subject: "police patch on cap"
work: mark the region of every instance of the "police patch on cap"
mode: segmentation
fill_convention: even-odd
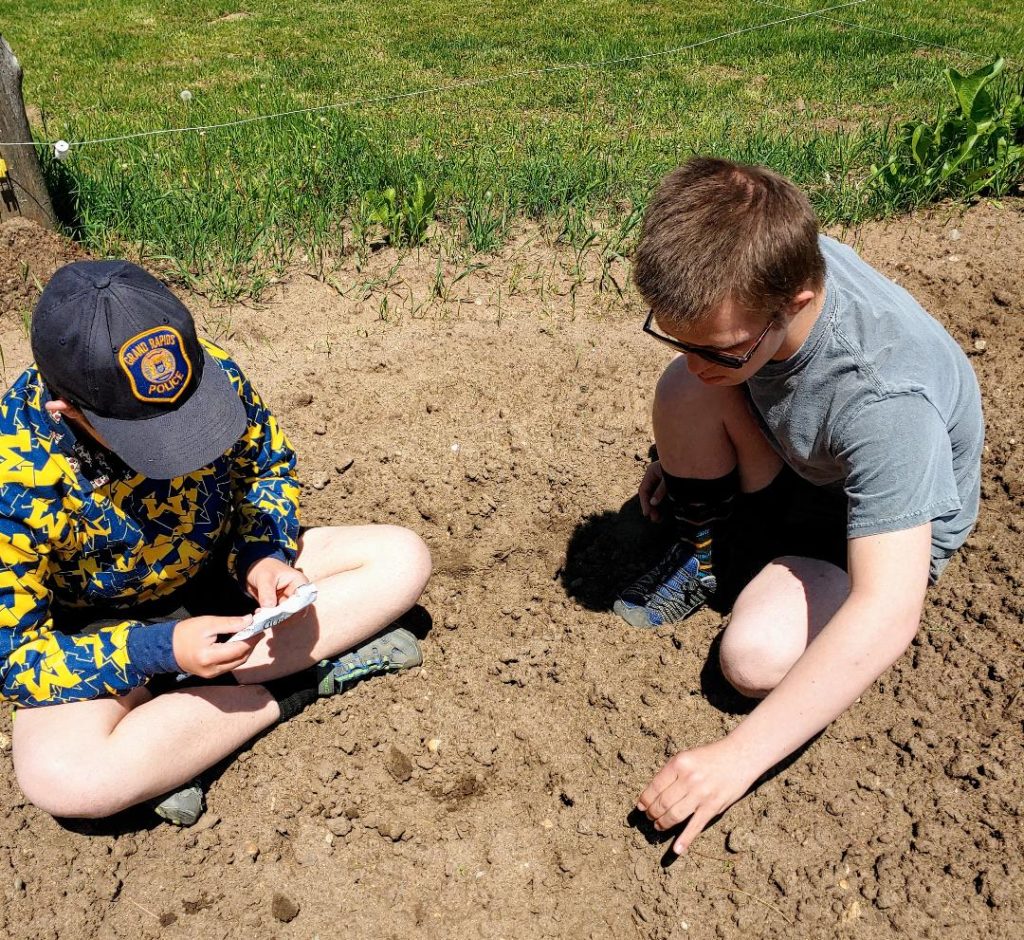
[[[129,378],[133,395],[142,402],[171,404],[177,401],[187,387],[192,376],[193,368],[184,348],[182,337],[177,330],[167,326],[161,326],[146,330],[134,336],[122,345],[118,354],[119,365]]]

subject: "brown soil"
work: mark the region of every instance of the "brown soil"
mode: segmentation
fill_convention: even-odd
[[[10,319],[16,318],[24,331],[38,295],[57,268],[68,262],[85,257],[85,252],[76,244],[56,234],[43,230],[34,223],[23,219],[14,219],[0,225],[0,316],[5,327],[10,325]]]
[[[296,272],[258,308],[219,308],[188,298],[207,330],[233,350],[282,419],[302,457],[305,524],[397,521],[424,534],[437,567],[423,603],[433,618],[423,669],[363,684],[264,736],[226,768],[209,793],[209,813],[197,827],[181,832],[138,813],[100,824],[63,826],[24,802],[10,769],[8,716],[0,724],[0,937],[26,938],[619,937],[1017,937],[1024,936],[1022,612],[1021,508],[1024,503],[1024,278],[1024,204],[977,205],[964,217],[946,209],[853,233],[867,259],[904,284],[943,321],[972,357],[984,388],[988,428],[982,522],[929,600],[915,645],[853,709],[698,840],[690,857],[663,868],[665,846],[626,820],[637,793],[670,752],[718,737],[741,719],[743,702],[728,693],[709,655],[722,620],[708,611],[676,630],[634,632],[607,611],[614,589],[644,567],[661,536],[640,521],[634,492],[649,448],[648,414],[653,384],[667,357],[639,334],[637,298],[599,289],[600,272],[532,233],[436,298],[434,259],[376,254],[359,273],[350,258],[325,283]],[[0,228],[1,334],[8,383],[28,359],[18,308],[32,295],[18,262],[42,279],[75,248]],[[447,283],[463,268],[446,265]]]

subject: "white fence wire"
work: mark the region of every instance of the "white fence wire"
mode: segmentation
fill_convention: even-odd
[[[861,5],[868,0],[849,0],[843,3],[812,11],[796,12],[789,16],[727,32],[683,45],[641,54],[593,61],[578,61],[507,72],[499,75],[422,88],[413,91],[367,98],[359,98],[205,125],[194,125],[135,132],[116,136],[70,141],[0,141],[0,147],[41,146],[54,148],[58,156],[63,158],[73,148],[178,134],[216,131],[295,116],[369,105],[390,103],[422,97],[443,95],[453,92],[523,78],[574,70],[596,69],[674,55],[742,35]]]

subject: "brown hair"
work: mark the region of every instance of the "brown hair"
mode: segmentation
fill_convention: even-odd
[[[738,164],[725,159],[694,157],[662,179],[646,211],[641,237],[634,260],[633,277],[641,294],[662,323],[695,322],[707,316],[729,298],[751,313],[772,316],[805,287],[817,289],[824,283],[825,265],[818,243],[818,222],[807,198],[794,184],[765,167]]]

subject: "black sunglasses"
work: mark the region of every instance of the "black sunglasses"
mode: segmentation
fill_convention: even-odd
[[[658,332],[652,326],[654,314],[650,309],[643,327],[645,333],[682,352],[696,355],[708,361],[729,369],[739,369],[748,363],[761,343],[775,324],[775,321],[770,321],[764,330],[746,353],[740,356],[729,354],[713,348],[690,344]]]

